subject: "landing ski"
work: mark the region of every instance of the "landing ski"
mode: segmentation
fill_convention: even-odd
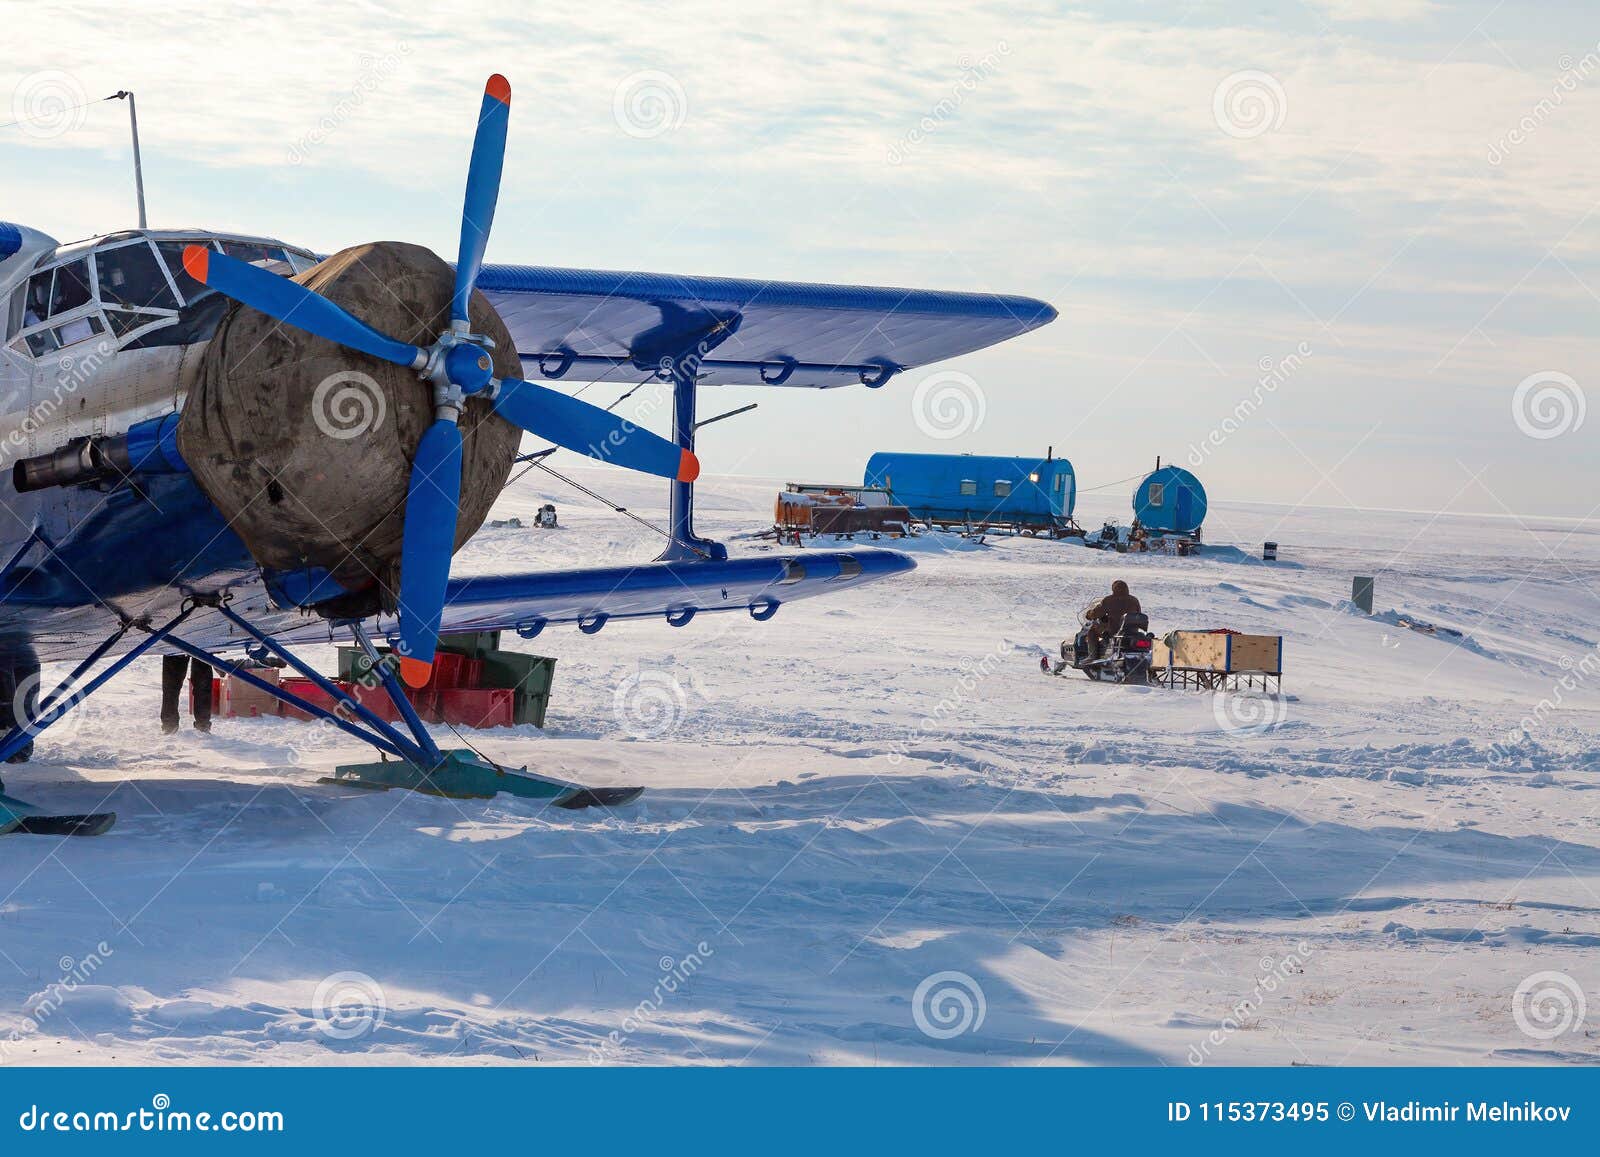
[[[21,834],[52,836],[98,836],[110,830],[116,822],[116,813],[100,813],[69,815],[46,815],[36,806],[0,793],[0,835]]]

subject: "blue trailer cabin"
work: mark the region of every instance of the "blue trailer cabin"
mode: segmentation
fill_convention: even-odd
[[[896,504],[907,507],[914,518],[934,525],[1016,529],[1027,533],[1082,534],[1072,519],[1076,496],[1075,474],[1069,461],[1048,454],[1045,458],[916,453],[878,452],[869,459],[864,475],[864,485],[889,490]]]
[[[1143,479],[1134,491],[1132,503],[1135,516],[1143,526],[1152,532],[1193,536],[1197,539],[1208,508],[1207,498],[1203,487],[1195,475],[1179,467],[1158,465],[1157,469]]]

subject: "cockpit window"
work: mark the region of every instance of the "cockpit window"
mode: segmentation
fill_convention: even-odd
[[[32,275],[27,285],[24,318],[24,326],[31,326],[42,322],[49,316],[50,287],[54,271],[48,269]]]
[[[87,258],[61,265],[56,269],[50,308],[50,316],[56,316],[89,303],[92,297],[92,289],[89,279]]]
[[[189,245],[197,242],[179,240],[157,242],[157,247],[180,292],[186,303],[192,302],[197,298],[212,291],[202,283],[191,277],[186,271],[183,265],[183,252]]]
[[[284,275],[293,275],[295,271],[289,260],[287,253],[280,247],[236,241],[222,240],[221,246],[224,253],[239,260],[260,266],[272,272]]]
[[[7,342],[22,330],[26,307],[28,290],[26,285],[21,285],[13,293],[10,298],[5,334]]]
[[[178,309],[178,303],[155,254],[149,245],[143,242],[98,252],[96,256],[101,299],[104,304],[135,308]]]

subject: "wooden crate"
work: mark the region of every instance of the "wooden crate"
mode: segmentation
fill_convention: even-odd
[[[1152,652],[1152,665],[1157,668],[1171,667],[1228,674],[1255,673],[1282,674],[1282,636],[1231,634],[1194,631],[1175,631],[1155,643]]]

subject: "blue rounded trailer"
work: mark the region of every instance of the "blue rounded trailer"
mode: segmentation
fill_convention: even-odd
[[[1206,494],[1198,478],[1187,470],[1169,465],[1159,467],[1140,482],[1133,495],[1133,508],[1136,518],[1148,529],[1154,532],[1197,536],[1208,509]]]
[[[1015,457],[948,454],[879,452],[870,457],[864,475],[864,485],[888,490],[896,503],[907,507],[914,518],[933,524],[981,529],[998,527],[1055,534],[1081,533],[1072,520],[1076,496],[1075,472],[1067,459],[1055,457]]]

